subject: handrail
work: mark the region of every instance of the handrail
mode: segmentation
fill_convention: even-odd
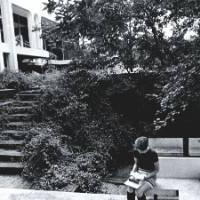
[[[30,48],[30,42],[26,41],[24,41],[24,45],[22,46]]]

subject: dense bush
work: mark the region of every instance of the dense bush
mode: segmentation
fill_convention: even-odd
[[[44,74],[40,74],[36,73],[26,74],[22,72],[17,72],[5,71],[1,73],[0,74],[0,89],[8,88],[12,89],[16,89],[17,91],[29,89],[33,87],[42,87],[49,84],[49,82],[53,82],[59,77],[61,72],[57,70],[54,70],[51,66]],[[53,74],[52,72],[53,69]]]
[[[101,183],[100,179],[108,173],[108,171],[126,163],[128,158],[126,156],[131,147],[131,143],[136,136],[136,131],[134,127],[123,120],[123,116],[119,113],[115,112],[111,104],[111,97],[113,92],[110,86],[113,84],[113,78],[104,74],[98,75],[93,72],[88,72],[83,69],[78,71],[63,71],[59,76],[54,77],[53,81],[46,81],[43,88],[38,111],[40,113],[41,119],[45,124],[52,123],[54,127],[59,126],[59,129],[48,132],[48,128],[41,129],[38,134],[38,130],[34,130],[30,133],[31,139],[27,140],[28,144],[25,149],[26,155],[25,160],[27,163],[24,170],[25,177],[32,178],[35,188],[67,190],[70,184],[77,184],[80,190],[86,192],[97,192]],[[49,147],[56,151],[57,157],[53,162],[49,161],[51,157]],[[37,166],[33,168],[36,157],[41,154],[40,159]],[[52,134],[53,131],[57,134]]]
[[[2,89],[7,88],[19,90],[27,89],[28,88],[30,84],[29,85],[29,81],[26,75],[22,73],[21,72],[17,73],[6,71],[2,73],[0,73],[0,88]]]
[[[183,64],[180,64],[168,70],[165,76],[168,80],[164,85],[159,96],[160,107],[157,111],[154,117],[155,117],[154,124],[155,128],[155,132],[159,134],[165,134],[177,136],[177,135],[182,136],[194,136],[199,134],[195,130],[195,126],[198,130],[198,123],[196,119],[199,118],[199,113],[200,83],[199,85],[200,79],[200,70],[198,62],[194,64],[191,60],[189,60]]]
[[[32,187],[36,189],[57,190],[61,190],[68,191],[71,185],[78,185],[80,191],[85,192],[98,192],[101,184],[100,179],[106,172],[106,156],[102,153],[94,152],[78,152],[63,139],[62,135],[58,135],[59,131],[59,128],[52,128],[52,125],[48,126],[43,124],[40,127],[31,129],[28,134],[26,139],[25,154],[24,160],[25,164],[23,174],[23,176],[32,182]]]
[[[45,126],[45,128],[43,127],[34,128],[29,131],[29,133],[26,138],[26,142],[25,151],[26,153],[24,159],[26,161],[27,165],[24,170],[23,173],[24,176],[29,178],[30,179],[34,179],[36,176],[37,178],[41,176],[58,160],[61,155],[60,142],[57,138],[55,132],[56,134],[56,129],[49,128]]]
[[[78,145],[85,150],[97,148],[96,139],[91,139],[94,137],[99,136],[103,138],[111,139],[111,141],[115,141],[113,145],[117,143],[123,146],[128,143],[123,140],[130,141],[130,138],[134,135],[134,131],[125,123],[120,123],[120,115],[114,112],[110,101],[109,96],[106,92],[107,86],[106,79],[112,79],[112,77],[100,76],[94,73],[90,73],[83,70],[73,72],[69,72],[67,71],[61,75],[58,79],[44,89],[40,102],[40,110],[45,120],[52,120],[63,128],[63,134],[71,138],[74,145]],[[112,149],[112,142],[109,141],[111,145],[109,145]]]

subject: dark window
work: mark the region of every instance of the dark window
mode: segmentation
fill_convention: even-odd
[[[29,41],[28,28],[28,22],[27,18],[16,14],[13,14],[14,22],[15,33],[16,41],[16,45],[19,46],[30,47]]]
[[[0,41],[3,42],[4,42],[4,38],[3,29],[2,17],[1,8],[0,9]]]
[[[3,53],[4,62],[5,68],[8,68],[8,60],[9,54],[7,53]]]

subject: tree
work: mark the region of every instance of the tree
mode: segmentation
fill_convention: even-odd
[[[200,52],[200,41],[199,36],[200,32],[199,23],[200,2],[197,0],[139,0],[113,0],[109,1],[103,0],[78,0],[72,1],[70,0],[57,2],[50,0],[46,7],[50,12],[54,11],[58,22],[56,30],[60,32],[60,37],[77,44],[81,53],[78,59],[80,65],[92,68],[105,67],[112,67],[118,64],[129,71],[138,66],[143,68],[156,70],[164,78],[162,81],[162,91],[158,97],[160,104],[160,108],[157,113],[155,123],[156,130],[167,125],[169,121],[173,121],[175,116],[177,116],[185,110],[185,107],[193,101],[194,94],[199,97],[198,83]],[[184,39],[187,33],[192,31],[195,32],[194,37],[189,40]],[[171,28],[171,35],[165,33]]]
[[[180,47],[180,43],[184,42],[184,36],[188,30],[192,28],[198,17],[198,13],[194,7],[199,5],[198,1],[185,1],[179,5],[177,0],[170,1],[164,0],[124,0],[126,1],[114,0],[109,1],[103,0],[94,1],[90,0],[79,0],[73,1],[69,0],[65,1],[61,0],[57,3],[53,0],[49,0],[49,3],[45,5],[49,12],[55,11],[56,19],[58,22],[57,31],[61,37],[68,41],[75,43],[83,53],[81,58],[92,60],[92,67],[100,61],[100,65],[111,66],[121,63],[127,70],[131,70],[135,67],[139,66],[145,68],[165,68],[170,65],[179,63],[176,53]],[[173,26],[173,35],[168,39],[165,34],[166,27],[170,25]]]
[[[114,0],[108,1],[102,0],[94,1],[90,0],[70,1],[71,0],[56,2],[52,0],[49,0],[49,3],[45,5],[49,12],[55,11],[56,17],[58,24],[55,30],[63,39],[75,43],[83,53],[82,56],[85,60],[86,57],[92,60],[92,67],[94,67],[93,63],[97,64],[100,60],[101,68],[102,65],[109,66],[110,64],[115,65],[118,63],[122,63],[125,68],[129,70],[141,64],[143,68],[149,61],[155,63],[157,57],[163,65],[164,63],[163,58],[164,54],[161,49],[163,36],[162,30],[156,28],[156,23],[161,23],[160,15],[161,16],[167,11],[158,11],[161,7],[157,1],[126,1]]]

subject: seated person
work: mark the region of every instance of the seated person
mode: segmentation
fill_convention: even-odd
[[[159,170],[159,166],[158,157],[157,153],[153,150],[149,148],[148,143],[148,138],[146,137],[140,137],[135,140],[134,160],[135,162],[128,181],[124,184],[128,185],[127,196],[127,200],[135,200],[135,193],[136,195],[138,200],[146,200],[146,198],[145,193],[156,185],[156,176]]]

